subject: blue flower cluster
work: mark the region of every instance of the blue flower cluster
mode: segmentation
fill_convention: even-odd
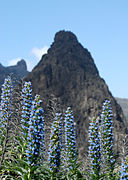
[[[0,119],[1,117],[0,124],[1,124],[0,126],[4,128],[6,125],[8,120],[9,121],[11,119],[12,109],[12,81],[10,76],[7,77],[9,78],[6,78],[3,85],[2,86],[1,100],[0,113]]]
[[[28,131],[29,125],[29,120],[31,112],[32,100],[32,89],[31,82],[25,82],[24,87],[22,90],[22,96],[23,100],[22,105],[22,118],[21,123],[22,121],[22,127],[24,132],[24,136]]]
[[[104,166],[108,165],[108,167],[111,167],[112,170],[115,161],[113,155],[114,136],[113,135],[113,125],[112,118],[113,116],[111,107],[110,102],[109,100],[105,100],[105,102],[103,104],[101,118],[101,146],[102,160],[103,166],[106,165]]]
[[[62,141],[62,118],[60,113],[56,113],[56,115],[54,119],[53,124],[51,128],[50,144],[49,147],[49,157],[50,169],[53,174],[58,172],[60,167],[61,161],[61,157]]]
[[[28,134],[27,140],[28,139],[27,157],[30,164],[31,164],[35,163],[41,153],[43,153],[44,143],[44,123],[43,114],[43,110],[40,105],[41,101],[42,102],[39,98],[41,97],[38,95],[36,95],[34,100],[32,101],[32,105],[31,110],[29,123]]]
[[[28,162],[28,163],[32,165],[36,164],[39,158],[43,158],[44,148],[44,123],[43,114],[43,110],[41,107],[41,103],[40,96],[38,95],[36,95],[34,100],[32,102],[32,89],[31,82],[25,82],[24,87],[22,90],[22,96],[23,100],[22,105],[22,117],[21,122],[23,138],[25,147],[23,148],[25,152],[26,155],[25,158]]]
[[[76,142],[75,128],[74,121],[73,113],[71,109],[71,107],[68,107],[65,113],[65,142],[66,148],[65,146],[66,153],[65,151],[66,155],[66,161],[67,171],[74,167],[75,167],[77,157]]]
[[[121,169],[121,173],[120,180],[128,180],[128,165],[126,163],[122,163]]]
[[[99,126],[99,121],[97,119],[93,119],[90,124],[89,129],[89,154],[91,166],[92,172],[94,174],[97,176],[99,176],[100,172],[100,167],[101,169],[100,163],[101,165],[101,154],[100,141]]]

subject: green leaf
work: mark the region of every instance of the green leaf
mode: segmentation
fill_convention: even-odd
[[[16,137],[21,146],[23,146],[23,140],[19,137],[21,136],[18,136]]]
[[[26,174],[23,176],[23,180],[28,180],[28,176]]]
[[[34,173],[34,171],[39,167],[37,166],[33,166],[32,168],[31,166],[30,172],[33,173]]]

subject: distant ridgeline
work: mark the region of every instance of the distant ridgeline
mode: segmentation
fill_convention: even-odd
[[[76,126],[77,140],[77,145],[79,149],[79,153],[81,158],[87,153],[88,149],[88,131],[89,123],[93,117],[100,117],[101,110],[102,108],[102,104],[105,99],[109,99],[112,105],[114,126],[115,132],[115,148],[116,152],[120,152],[121,144],[121,137],[127,133],[127,127],[123,112],[120,106],[112,95],[107,86],[104,80],[100,76],[98,70],[90,53],[90,52],[79,43],[76,36],[72,32],[66,31],[61,31],[55,34],[54,41],[49,49],[47,54],[43,55],[40,61],[34,69],[28,75],[25,79],[27,81],[31,81],[33,89],[34,94],[40,94],[41,98],[45,104],[48,104],[50,95],[53,94],[59,99],[60,107],[64,107],[61,111],[69,106],[72,107],[74,114]],[[50,123],[50,120],[46,121]]]
[[[12,73],[12,78],[13,76],[16,81],[19,80],[24,77],[28,74],[27,67],[25,60],[21,59],[23,60],[20,60],[17,64],[17,65],[5,67],[1,64],[0,65],[0,89],[3,83],[4,83],[4,79],[7,78],[8,75]]]
[[[118,102],[122,109],[126,118],[128,124],[128,99],[126,98],[118,98],[116,97],[117,102]]]

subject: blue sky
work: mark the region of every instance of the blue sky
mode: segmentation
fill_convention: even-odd
[[[108,85],[110,90],[114,96],[119,97],[128,98],[128,84],[127,80],[128,74],[128,1],[126,0],[56,0],[0,0],[0,62],[5,66],[11,65],[15,64],[18,60],[22,58],[26,60],[28,65],[28,69],[31,70],[39,61],[42,54],[47,52],[47,48],[50,47],[51,43],[53,42],[55,33],[61,30],[69,30],[73,32],[77,36],[80,43],[91,52],[91,54],[99,71],[101,77],[103,77]]]

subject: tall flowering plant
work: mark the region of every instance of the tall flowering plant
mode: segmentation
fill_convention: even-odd
[[[17,146],[15,151],[12,153],[15,154],[16,162],[15,160],[9,165],[10,171],[14,173],[17,178],[20,177],[25,180],[26,179],[36,179],[40,177],[42,173],[36,173],[37,169],[39,169],[39,166],[38,166],[42,159],[41,159],[43,151],[44,145],[44,127],[43,110],[40,105],[41,105],[40,95],[36,95],[34,100],[32,102],[32,94],[31,83],[29,82],[25,82],[24,87],[22,90],[22,100],[23,98],[22,105],[22,111],[21,128],[19,133],[18,131],[16,138],[17,142]]]
[[[30,117],[31,111],[32,99],[32,95],[31,82],[25,82],[24,86],[22,90],[22,106],[21,119],[21,123],[17,129],[17,133],[15,135],[15,146],[12,151],[13,156],[13,160],[12,160],[7,163],[8,165],[8,171],[9,169],[11,173],[13,173],[16,178],[22,177],[20,178],[23,179],[30,179],[32,172],[31,173],[31,168],[27,161],[27,151],[26,153],[28,146],[27,148],[28,142],[28,134]]]
[[[109,175],[110,179],[113,175],[113,173],[115,161],[113,153],[114,139],[113,130],[113,126],[112,117],[113,117],[111,105],[109,100],[105,100],[105,102],[104,102],[102,107],[101,122],[101,131],[100,129],[101,135],[101,147],[102,159],[102,163],[103,169],[104,171],[108,171],[109,173]]]
[[[24,135],[28,132],[29,126],[29,121],[31,112],[32,100],[32,89],[31,82],[25,82],[24,87],[22,90],[22,100],[23,98],[22,105],[22,119],[21,119],[23,131],[24,131]]]
[[[2,86],[1,100],[0,109],[0,137],[1,135],[0,142],[0,148],[1,152],[0,163],[0,169],[1,169],[3,162],[4,164],[5,157],[9,151],[9,149],[8,149],[10,145],[9,143],[10,129],[11,122],[12,110],[12,81],[10,76],[8,76],[5,80],[3,85]]]
[[[55,175],[59,172],[61,161],[61,157],[62,141],[62,121],[61,123],[62,118],[60,113],[56,113],[55,116],[52,127],[51,128],[50,144],[49,147],[49,159],[48,157],[49,161],[50,171],[51,171],[52,177],[57,176]]]
[[[22,90],[22,106],[21,119],[22,117],[21,121],[21,125],[20,136],[18,134],[16,137],[18,141],[18,148],[19,154],[18,152],[19,158],[20,160],[25,159],[23,160],[28,160],[26,159],[26,155],[28,140],[28,136],[29,124],[31,111],[32,101],[32,89],[31,82],[26,82],[25,81],[24,86]]]
[[[41,101],[42,102],[39,95],[36,95],[34,101],[33,99],[32,105],[30,117],[28,133],[28,139],[27,152],[27,156],[29,164],[33,165],[37,164],[37,161],[39,161],[39,157],[43,156],[44,144],[44,125],[43,110],[40,105]]]
[[[0,116],[1,120],[0,123],[2,127],[5,127],[7,124],[7,122],[10,118],[11,120],[12,110],[12,81],[10,76],[7,77],[9,78],[6,78],[3,85],[2,86],[1,100],[0,111]]]
[[[77,157],[76,142],[75,128],[74,121],[73,113],[71,109],[71,107],[68,107],[65,113],[65,149],[66,167],[67,171],[71,170],[71,169],[75,168]]]
[[[99,125],[99,121],[97,119],[93,119],[90,124],[89,127],[89,150],[90,164],[92,173],[92,177],[95,179],[99,179],[100,175],[101,163],[101,153],[100,140]]]

